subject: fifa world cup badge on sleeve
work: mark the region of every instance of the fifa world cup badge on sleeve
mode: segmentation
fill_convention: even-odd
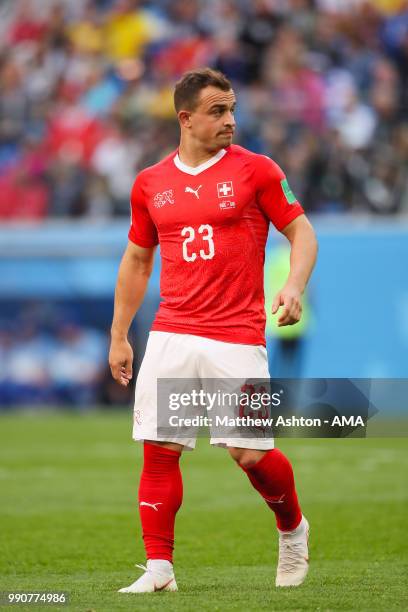
[[[295,203],[297,200],[290,187],[286,178],[281,180],[281,185],[285,196],[288,203],[291,204]]]

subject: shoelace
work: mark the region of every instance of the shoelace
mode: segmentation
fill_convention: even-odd
[[[147,566],[140,564],[135,564],[135,567],[139,568],[145,571],[146,572],[150,572],[152,571],[148,569]]]
[[[299,557],[303,557],[303,547],[301,542],[291,542],[289,539],[281,538],[279,545],[279,571],[290,572],[294,571],[298,568]]]

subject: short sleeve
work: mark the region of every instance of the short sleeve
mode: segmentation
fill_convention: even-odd
[[[272,160],[266,156],[257,154],[255,164],[256,168],[255,171],[257,198],[258,203],[264,213],[271,221],[277,230],[281,231],[292,221],[298,216],[305,212],[302,207],[291,190],[285,175],[281,168]]]
[[[148,248],[157,245],[159,241],[156,227],[149,213],[145,195],[142,184],[143,179],[141,174],[136,179],[131,192],[131,198],[130,202],[131,210],[131,223],[128,235],[129,240],[142,247]]]

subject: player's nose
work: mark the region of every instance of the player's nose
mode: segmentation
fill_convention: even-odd
[[[224,124],[227,126],[234,128],[235,128],[235,123],[234,114],[230,111],[226,113]]]

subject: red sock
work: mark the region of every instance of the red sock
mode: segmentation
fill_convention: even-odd
[[[174,527],[176,514],[181,505],[183,492],[183,488],[179,460],[181,453],[161,446],[144,442],[144,462],[139,489],[139,510],[147,559],[164,559],[172,562],[174,543]]]
[[[265,500],[268,505],[274,512],[276,516],[277,528],[283,531],[290,531],[296,528],[302,519],[302,515],[296,492],[292,467],[289,461],[281,451],[275,448],[267,452],[255,465],[250,468],[243,468],[252,484]]]

